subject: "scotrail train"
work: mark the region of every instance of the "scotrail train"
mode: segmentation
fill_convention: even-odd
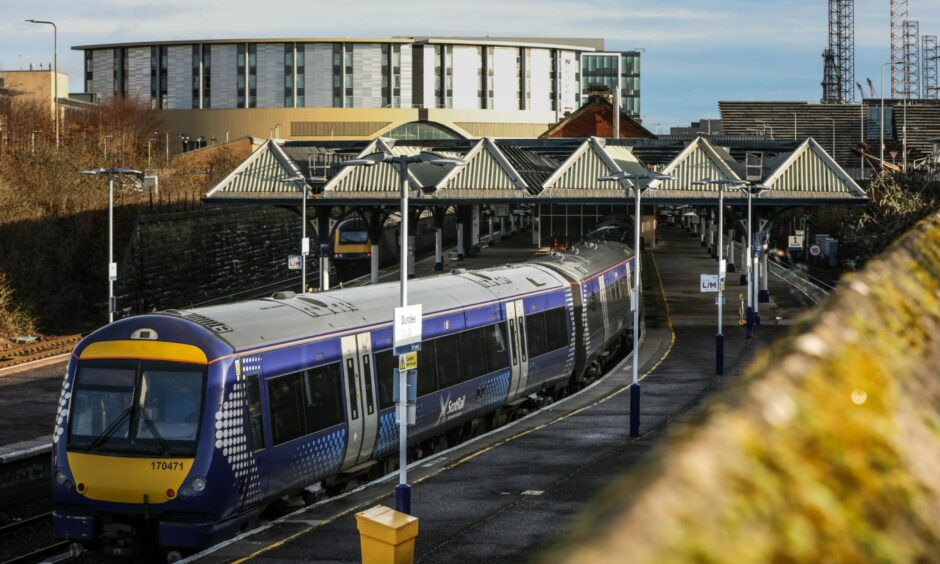
[[[318,485],[329,494],[395,469],[398,439],[392,395],[391,315],[399,294],[394,283],[309,294],[280,293],[270,298],[184,311],[169,311],[124,319],[97,330],[78,344],[70,358],[55,424],[53,452],[53,494],[56,535],[117,554],[134,554],[140,547],[153,545],[175,550],[205,547],[251,525],[268,505]],[[463,270],[416,280],[410,284],[410,302],[423,304],[423,344],[418,360],[417,422],[408,439],[414,457],[495,425],[597,377],[605,358],[625,341],[634,253],[622,241],[620,228],[607,228],[598,237],[560,254],[483,270]]]

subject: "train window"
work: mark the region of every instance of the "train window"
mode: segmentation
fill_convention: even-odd
[[[460,333],[460,345],[464,362],[464,373],[465,379],[472,379],[483,375],[487,372],[486,365],[486,355],[482,354],[485,350],[483,328],[478,328]]]
[[[349,417],[350,421],[358,419],[359,415],[358,402],[359,404],[358,392],[354,363],[354,359],[348,358],[346,361],[346,377],[348,385],[348,399],[350,407],[350,412]]]
[[[304,371],[304,397],[306,406],[305,429],[306,435],[339,424],[343,422],[343,416],[341,382],[339,363],[335,363]]]
[[[438,338],[434,340],[437,374],[440,379],[440,387],[445,388],[458,384],[463,381],[462,372],[462,365],[460,351],[459,335],[455,334]]]
[[[438,390],[437,374],[439,374],[436,364],[436,356],[433,341],[425,341],[422,345],[422,350],[418,352],[417,381],[417,395],[422,396]]]
[[[198,417],[201,411],[202,395],[202,380],[201,373],[187,370],[159,370],[147,369],[142,372],[139,403],[142,414],[137,419],[136,435],[138,439],[151,438],[160,441],[195,441],[198,428]]]
[[[344,230],[340,232],[340,244],[369,244],[369,239],[367,231],[356,231]]]
[[[254,452],[263,449],[265,446],[263,430],[262,411],[259,379],[257,374],[250,374],[245,377],[247,400],[247,405],[249,424],[249,451]]]
[[[486,372],[489,373],[504,369],[509,366],[509,360],[505,337],[505,329],[503,323],[500,323],[483,328],[483,334],[485,347],[486,365]]]
[[[512,365],[514,366],[518,364],[517,355],[517,346],[515,324],[515,320],[510,318],[509,323],[509,331],[511,347],[511,353]]]
[[[71,417],[71,444],[84,446],[100,438],[106,430],[110,430],[110,436],[116,438],[127,438],[129,431],[129,418],[125,414],[132,403],[136,376],[136,362],[131,366],[114,368],[93,366],[84,363],[79,369]]]
[[[362,365],[363,369],[362,378],[365,386],[367,406],[367,413],[370,415],[374,413],[375,407],[374,401],[372,373],[370,359],[371,355],[362,355]]]
[[[269,399],[272,427],[273,441],[275,445],[280,444],[304,435],[305,431],[304,394],[300,373],[293,373],[268,380]]]
[[[544,313],[540,312],[532,314],[526,316],[526,324],[529,341],[529,353],[533,358],[547,352],[546,343],[546,337]]]
[[[527,353],[528,349],[527,336],[527,327],[523,320],[523,315],[518,316],[518,326],[520,334],[520,344],[521,360],[524,364],[527,360]]]
[[[557,308],[544,312],[544,318],[546,330],[546,350],[549,351],[568,347],[569,343],[567,321],[568,314],[565,308]]]
[[[376,379],[378,383],[379,409],[382,410],[393,406],[393,371],[397,366],[396,357],[393,356],[391,348],[375,354]]]

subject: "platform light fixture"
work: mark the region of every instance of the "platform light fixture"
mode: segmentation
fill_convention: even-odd
[[[108,178],[108,284],[109,288],[108,299],[108,315],[109,323],[114,322],[114,314],[116,310],[116,301],[114,295],[113,287],[117,277],[117,265],[113,259],[113,200],[114,184],[113,180],[115,175],[128,175],[142,177],[143,172],[123,167],[107,168],[99,167],[91,170],[80,171],[80,174],[87,175],[98,175],[107,174]]]
[[[652,171],[638,174],[622,171],[618,171],[610,175],[598,177],[597,182],[609,182],[616,181],[621,183],[625,190],[625,195],[628,199],[632,190],[635,202],[634,231],[634,255],[635,261],[633,282],[634,286],[631,292],[631,307],[633,311],[633,325],[632,329],[633,337],[632,382],[630,388],[630,424],[629,437],[639,437],[640,413],[640,386],[638,376],[639,355],[638,350],[639,316],[641,284],[640,285],[641,271],[640,234],[641,212],[641,194],[649,187],[649,183],[656,180],[672,180],[676,177]],[[646,181],[646,186],[641,184],[642,179]]]
[[[428,164],[438,166],[463,166],[467,162],[461,159],[447,157],[428,151],[422,151],[415,155],[397,155],[384,151],[379,151],[358,158],[344,161],[341,166],[372,166],[382,163],[398,165],[400,180],[401,208],[400,233],[400,308],[408,305],[407,292],[408,268],[410,256],[414,253],[413,245],[408,242],[408,203],[409,193],[408,164]],[[407,435],[408,419],[402,409],[399,419],[399,482],[396,488],[396,510],[402,513],[411,514],[411,505],[410,486],[407,482]],[[399,373],[399,397],[401,402],[407,402],[408,395],[406,373]],[[433,186],[420,188],[419,194],[432,195],[437,188]]]
[[[55,23],[51,21],[31,19],[27,19],[25,22],[37,24],[51,25],[54,33],[54,86],[53,84],[54,91],[53,96],[55,117],[54,121],[55,125],[55,134],[56,146],[58,149],[60,142],[60,121],[58,95],[58,76],[57,53],[57,27]]]
[[[307,256],[309,255],[310,243],[307,233],[307,215],[308,193],[309,187],[303,174],[298,173],[294,176],[288,178],[282,179],[282,182],[289,183],[294,183],[301,189],[302,195],[302,223],[301,246],[301,293],[307,293],[306,277],[307,265]]]
[[[744,180],[736,179],[714,179],[706,178],[699,181],[692,182],[693,185],[712,185],[717,187],[719,199],[718,208],[718,240],[717,244],[718,254],[718,294],[716,298],[717,306],[716,360],[716,375],[722,375],[724,368],[723,316],[724,292],[726,273],[726,264],[723,251],[723,216],[724,206],[723,199],[725,187],[739,187],[747,184]]]
[[[769,188],[760,184],[747,184],[739,187],[743,194],[747,196],[747,248],[746,273],[747,285],[746,334],[747,338],[752,338],[755,318],[754,313],[754,306],[756,302],[756,287],[754,273],[753,238],[752,229],[752,199],[758,196]]]

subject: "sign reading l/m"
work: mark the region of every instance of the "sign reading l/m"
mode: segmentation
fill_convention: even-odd
[[[719,276],[710,274],[700,274],[700,292],[719,292]]]

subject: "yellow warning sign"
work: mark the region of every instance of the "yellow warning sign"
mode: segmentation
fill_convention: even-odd
[[[409,370],[413,370],[417,368],[417,352],[411,352],[399,356],[399,371]]]

